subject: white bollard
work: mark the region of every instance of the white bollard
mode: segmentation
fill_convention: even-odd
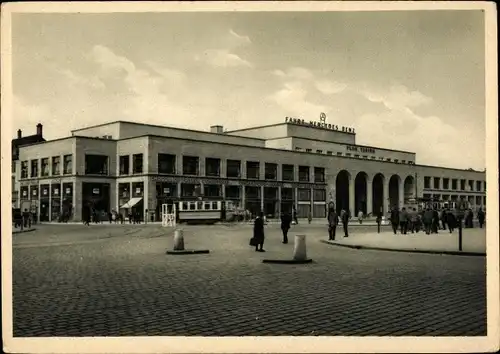
[[[297,261],[303,261],[307,259],[306,244],[306,235],[296,235],[295,237],[294,250],[294,255],[293,259]]]
[[[174,250],[176,251],[180,251],[184,250],[184,243],[183,234],[183,230],[179,229],[176,229],[174,235]]]

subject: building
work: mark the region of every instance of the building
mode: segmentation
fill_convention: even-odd
[[[225,132],[222,126],[212,126],[210,132],[199,131],[119,121],[74,130],[69,137],[48,141],[37,141],[19,147],[20,170],[16,180],[19,185],[20,201],[32,204],[40,221],[55,221],[64,212],[70,213],[74,221],[80,221],[88,205],[100,210],[117,210],[124,205],[132,206],[149,219],[160,220],[161,204],[183,200],[195,199],[199,190],[205,199],[221,199],[232,200],[253,213],[263,210],[269,217],[277,216],[282,211],[291,211],[294,206],[299,217],[325,218],[327,202],[334,201],[337,207],[356,213],[361,209],[366,215],[382,209],[385,215],[392,206],[401,206],[415,197],[435,197],[445,200],[467,199],[476,209],[486,205],[485,172],[428,166],[416,164],[416,153],[357,145],[355,129],[326,124],[324,115],[321,122],[308,122],[288,117],[283,123]]]
[[[12,168],[11,172],[12,186],[12,208],[20,208],[19,188],[20,172],[19,152],[19,148],[24,145],[28,145],[46,141],[43,137],[43,127],[40,123],[36,127],[37,134],[32,135],[23,137],[20,128],[17,132],[17,138],[12,140],[11,148],[12,150]]]

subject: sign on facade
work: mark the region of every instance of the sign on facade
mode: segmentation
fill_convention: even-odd
[[[327,130],[347,132],[348,133],[355,133],[355,129],[350,127],[340,126],[333,124],[326,124],[326,114],[322,113],[320,116],[320,121],[310,121],[308,122],[303,119],[289,117],[285,117],[285,122],[288,123],[313,127],[327,129]]]
[[[366,147],[361,147],[349,145],[347,145],[346,148],[349,151],[365,153],[368,153],[375,154],[375,149]]]
[[[99,188],[94,188],[93,190],[93,194],[99,194]]]

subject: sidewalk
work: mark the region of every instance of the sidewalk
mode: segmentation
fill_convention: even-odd
[[[451,234],[447,231],[441,231],[437,234],[433,234],[427,235],[421,232],[413,234],[411,233],[404,235],[399,233],[395,235],[391,232],[384,231],[379,234],[375,233],[353,234],[346,238],[338,235],[340,230],[337,231],[337,239],[334,241],[322,240],[321,242],[332,245],[360,249],[367,249],[393,251],[413,252],[420,253],[431,253],[461,255],[473,255],[484,256],[486,253],[486,229],[473,228],[475,229],[463,229],[462,248],[461,253],[458,249],[458,230]]]
[[[19,234],[24,233],[31,232],[36,230],[36,228],[32,228],[34,227],[30,228],[24,228],[23,230],[14,228],[12,230],[12,234]]]

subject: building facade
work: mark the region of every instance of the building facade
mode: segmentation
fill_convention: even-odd
[[[210,132],[197,131],[120,121],[74,130],[70,137],[25,145],[19,148],[19,172],[16,176],[20,201],[31,206],[40,221],[57,221],[62,213],[69,213],[73,221],[80,221],[85,208],[90,206],[102,211],[120,210],[123,205],[131,205],[148,220],[160,220],[161,204],[197,198],[199,191],[205,199],[231,200],[254,214],[263,211],[269,217],[276,217],[283,211],[297,210],[298,217],[325,218],[327,202],[334,201],[337,207],[356,213],[361,210],[366,214],[382,211],[385,215],[392,206],[401,207],[416,197],[432,197],[452,201],[466,198],[475,209],[486,206],[486,184],[484,171],[463,170],[416,164],[416,153],[358,145],[354,129],[321,123],[287,118],[284,123],[226,132],[221,126],[212,126]]]

